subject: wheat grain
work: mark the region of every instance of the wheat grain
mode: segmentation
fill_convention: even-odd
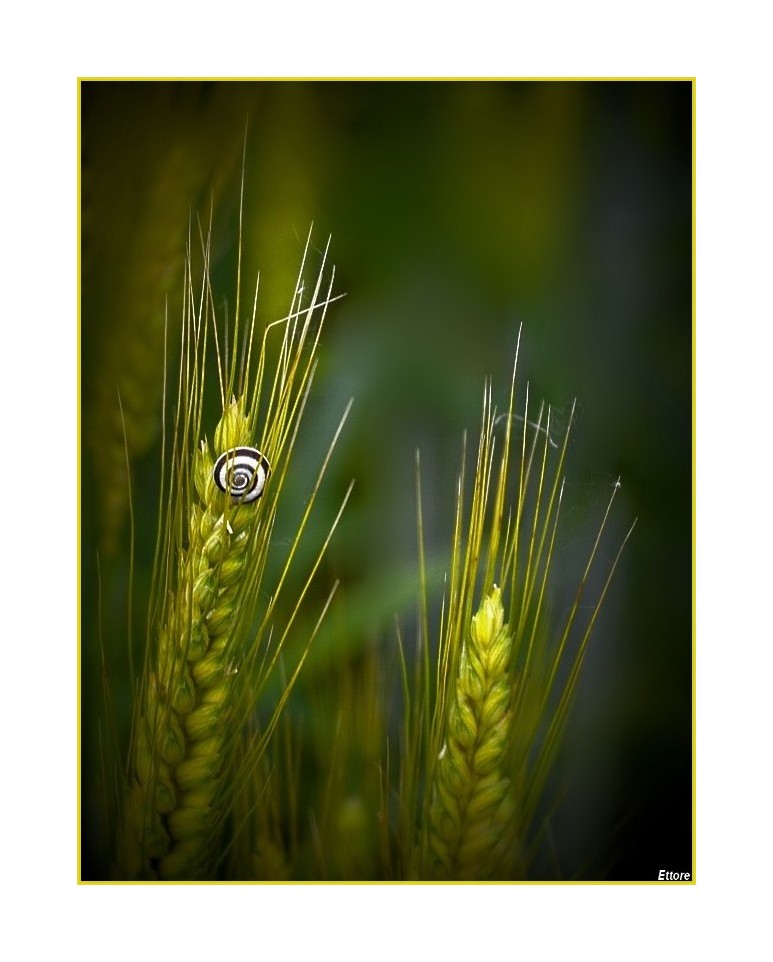
[[[448,710],[445,741],[436,765],[429,819],[429,843],[432,855],[431,874],[436,878],[462,880],[488,879],[494,876],[506,846],[512,823],[512,803],[508,793],[509,781],[502,770],[506,754],[511,702],[509,668],[511,633],[503,622],[504,614],[500,589],[495,586],[472,619],[469,633],[463,648]]]

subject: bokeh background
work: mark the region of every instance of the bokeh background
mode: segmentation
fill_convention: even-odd
[[[608,564],[634,517],[638,520],[597,625],[567,745],[560,807],[551,823],[559,877],[652,880],[660,870],[692,869],[692,84],[688,82],[483,81],[83,82],[81,86],[82,698],[84,854],[88,863],[104,842],[93,784],[101,736],[94,722],[103,682],[107,678],[119,730],[131,704],[126,675],[128,528],[124,428],[132,471],[135,542],[132,645],[139,651],[155,533],[164,319],[179,323],[184,251],[191,224],[212,222],[214,288],[224,309],[233,311],[240,183],[244,150],[244,265],[247,293],[260,272],[259,316],[266,322],[286,314],[310,224],[317,252],[330,238],[338,292],[346,295],[329,312],[319,368],[301,437],[291,499],[302,505],[348,397],[356,400],[330,469],[318,524],[328,524],[351,477],[355,492],[322,571],[320,598],[336,578],[342,586],[307,669],[312,686],[374,646],[394,654],[396,617],[408,640],[415,623],[417,558],[414,458],[421,449],[425,531],[430,560],[440,565],[449,545],[462,433],[477,438],[484,380],[492,377],[494,398],[504,408],[520,328],[519,397],[549,404],[560,425],[577,398],[558,557],[557,609],[571,593],[616,478],[623,483],[603,552]],[[310,711],[300,690],[296,712]],[[306,728],[327,724],[312,713]]]

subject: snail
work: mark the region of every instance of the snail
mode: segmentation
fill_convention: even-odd
[[[230,495],[235,502],[248,503],[260,498],[271,469],[267,458],[257,449],[250,447],[238,447],[222,453],[215,463],[213,473],[215,483],[219,490]]]

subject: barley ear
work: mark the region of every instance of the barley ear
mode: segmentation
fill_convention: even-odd
[[[236,504],[215,486],[212,459],[205,441],[194,453],[192,471],[196,495],[192,495],[187,522],[187,548],[180,560],[178,588],[169,595],[165,616],[158,633],[156,661],[144,694],[144,706],[135,735],[131,780],[123,834],[120,843],[121,876],[127,878],[197,879],[209,877],[214,869],[221,815],[221,785],[230,719],[228,715],[233,669],[229,662],[228,644],[237,610],[237,597],[247,556],[250,535],[259,512],[258,503]],[[251,435],[241,400],[228,405],[214,434],[218,454],[246,442]]]
[[[509,790],[509,780],[502,773],[507,748],[511,701],[509,670],[512,637],[505,621],[500,589],[495,585],[471,620],[469,636],[464,645],[447,710],[445,743],[436,762],[429,818],[430,875],[437,879],[474,880],[493,878],[510,839],[513,820],[513,805]]]

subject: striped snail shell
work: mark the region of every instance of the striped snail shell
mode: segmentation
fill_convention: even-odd
[[[270,471],[269,462],[259,450],[251,447],[237,447],[223,453],[216,461],[213,473],[216,486],[223,492],[228,494],[236,501],[243,503],[252,502],[261,496]]]

